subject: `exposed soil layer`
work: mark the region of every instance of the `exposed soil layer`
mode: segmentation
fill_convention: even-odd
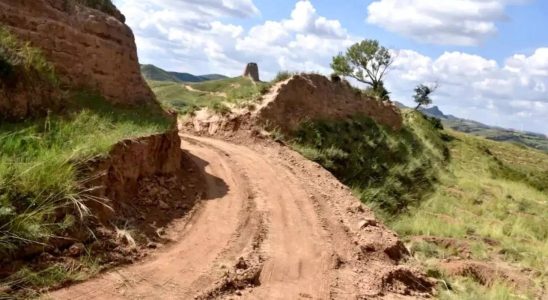
[[[248,139],[245,146],[205,137],[184,136],[183,147],[202,173],[206,185],[205,200],[201,202],[189,220],[174,220],[168,231],[175,241],[140,263],[107,273],[87,282],[53,292],[49,296],[55,299],[191,299],[234,298],[257,299],[346,299],[411,298],[426,297],[431,294],[433,283],[416,270],[400,265],[399,261],[406,257],[407,251],[396,235],[376,220],[372,212],[355,198],[348,189],[317,164],[309,161],[290,149],[268,141]]]
[[[71,88],[84,88],[97,91],[111,102],[125,104],[140,104],[153,102],[155,97],[141,75],[138,62],[136,48],[132,31],[123,21],[123,16],[117,12],[117,18],[97,10],[81,5],[75,5],[74,1],[64,0],[0,0],[0,24],[17,36],[23,41],[30,42],[32,46],[41,49],[48,61],[52,63],[63,84]],[[35,103],[33,98],[25,99],[25,105],[44,109],[44,103]],[[19,99],[25,94],[19,94]],[[27,115],[18,115],[22,118]]]
[[[454,260],[441,263],[440,266],[444,271],[451,275],[464,276],[470,277],[482,285],[490,285],[498,281],[503,281],[519,289],[526,290],[533,285],[529,278],[518,270],[505,264],[493,262],[485,262],[470,260]]]

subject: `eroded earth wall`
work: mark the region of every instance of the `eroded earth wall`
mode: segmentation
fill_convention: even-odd
[[[71,0],[0,0],[0,25],[5,27],[22,40],[30,42],[32,46],[42,49],[47,59],[53,63],[62,83],[73,88],[82,87],[100,92],[109,102],[125,104],[137,104],[154,100],[153,94],[142,77],[139,68],[136,47],[132,31],[123,21],[123,16],[118,13],[110,15],[88,7],[76,4]]]

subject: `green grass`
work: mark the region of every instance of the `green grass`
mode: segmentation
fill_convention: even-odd
[[[548,216],[548,194],[546,190],[547,181],[542,179],[548,169],[548,155],[541,152],[505,143],[489,141],[458,133],[450,132],[455,138],[450,144],[452,158],[446,170],[442,175],[434,193],[428,196],[419,207],[412,208],[410,212],[391,222],[391,227],[404,236],[425,235],[457,238],[466,241],[475,241],[479,250],[472,253],[475,259],[486,260],[499,258],[514,266],[533,269],[538,275],[536,279],[541,281],[546,280],[548,249],[548,227],[546,223]],[[495,246],[488,245],[481,241],[488,239],[497,242]],[[500,163],[505,167],[500,171]]]
[[[8,285],[14,289],[18,289],[18,294],[9,294],[0,292],[0,299],[20,299],[39,298],[41,292],[64,284],[81,282],[97,274],[101,271],[101,259],[87,250],[85,255],[73,260],[68,261],[61,263],[55,263],[45,268],[38,270],[33,269],[28,266],[22,268],[4,280],[3,284]]]
[[[182,114],[189,114],[202,108],[207,107],[219,113],[225,113],[229,111],[229,105],[235,105],[240,106],[254,102],[270,87],[270,83],[255,83],[248,78],[240,77],[208,81],[198,83],[188,84],[194,90],[189,90],[184,84],[175,82],[157,81],[148,81],[150,86],[160,101],[165,107],[173,109]]]
[[[58,80],[53,65],[47,61],[39,48],[30,47],[30,43],[21,41],[2,26],[0,26],[0,88],[3,88],[3,82],[13,81],[15,76],[20,81],[24,80],[43,81],[51,85],[58,85]]]
[[[352,187],[357,195],[365,202],[379,209],[378,211],[388,216],[393,216],[407,210],[409,206],[418,205],[422,198],[433,189],[438,167],[446,158],[446,151],[439,135],[420,114],[410,112],[405,115],[406,125],[401,131],[394,131],[378,124],[366,116],[357,116],[353,119],[338,121],[316,121],[303,124],[293,135],[291,141],[294,148],[306,157],[323,165],[346,184]]]
[[[450,257],[466,258],[459,247],[445,247],[429,242],[412,239],[418,236],[430,236],[451,238],[467,246],[470,250],[472,259],[509,265],[519,270],[523,268],[531,270],[529,277],[536,291],[547,284],[548,232],[548,155],[543,152],[507,143],[492,141],[449,130],[438,130],[431,121],[412,111],[404,111],[404,128],[397,132],[379,125],[366,117],[356,117],[350,120],[306,123],[297,131],[287,138],[295,149],[308,158],[321,164],[354,190],[356,195],[375,209],[378,215],[405,240],[411,241],[409,245],[416,260],[426,268],[436,269],[439,262]],[[440,299],[510,299],[527,298],[535,292],[524,287],[516,288],[502,281],[489,286],[483,286],[469,278],[455,277],[444,277],[445,282],[453,289],[440,287]]]
[[[170,121],[158,109],[143,107],[136,109],[129,109],[114,107],[95,95],[81,93],[71,96],[73,108],[65,114],[16,123],[2,123],[0,127],[0,255],[6,255],[28,244],[45,242],[49,238],[58,234],[71,225],[73,221],[86,214],[85,203],[88,199],[82,189],[82,181],[87,180],[79,176],[79,168],[83,162],[94,156],[107,153],[112,145],[123,139],[163,132],[170,126]],[[55,212],[67,206],[75,215],[59,219]]]

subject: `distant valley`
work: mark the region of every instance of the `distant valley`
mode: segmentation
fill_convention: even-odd
[[[202,82],[206,81],[224,79],[229,78],[223,75],[217,74],[195,75],[188,73],[183,73],[167,71],[153,65],[141,65],[140,68],[144,78],[148,80],[157,81],[187,82]]]
[[[493,126],[491,126],[475,121],[456,117],[456,116],[444,114],[436,105],[429,108],[420,108],[419,110],[428,116],[435,117],[441,120],[444,126],[454,130],[467,133],[478,136],[484,137],[491,140],[499,141],[503,141],[515,143],[543,151],[548,152],[548,137],[542,134],[524,131],[520,131]],[[402,103],[396,102],[396,105],[401,108],[409,108]]]

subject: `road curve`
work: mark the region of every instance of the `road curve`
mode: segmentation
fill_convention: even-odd
[[[55,299],[179,299],[234,297],[248,299],[349,299],[368,296],[377,298],[391,295],[392,291],[386,284],[386,276],[396,268],[396,262],[385,253],[398,241],[394,234],[381,225],[375,225],[363,233],[357,233],[363,225],[356,226],[361,218],[374,219],[369,209],[358,207],[357,212],[351,211],[359,204],[349,191],[327,172],[314,163],[307,161],[299,155],[281,146],[272,147],[252,145],[238,145],[216,139],[184,135],[183,148],[205,174],[208,200],[202,201],[190,221],[173,225],[178,231],[177,241],[160,250],[146,260],[136,264],[108,272],[86,282],[49,293],[49,297]],[[236,278],[251,266],[259,270],[259,276],[234,290],[235,284],[226,278]],[[359,245],[372,242],[378,249],[368,247],[367,258]],[[247,261],[243,267],[233,268],[241,261]]]

